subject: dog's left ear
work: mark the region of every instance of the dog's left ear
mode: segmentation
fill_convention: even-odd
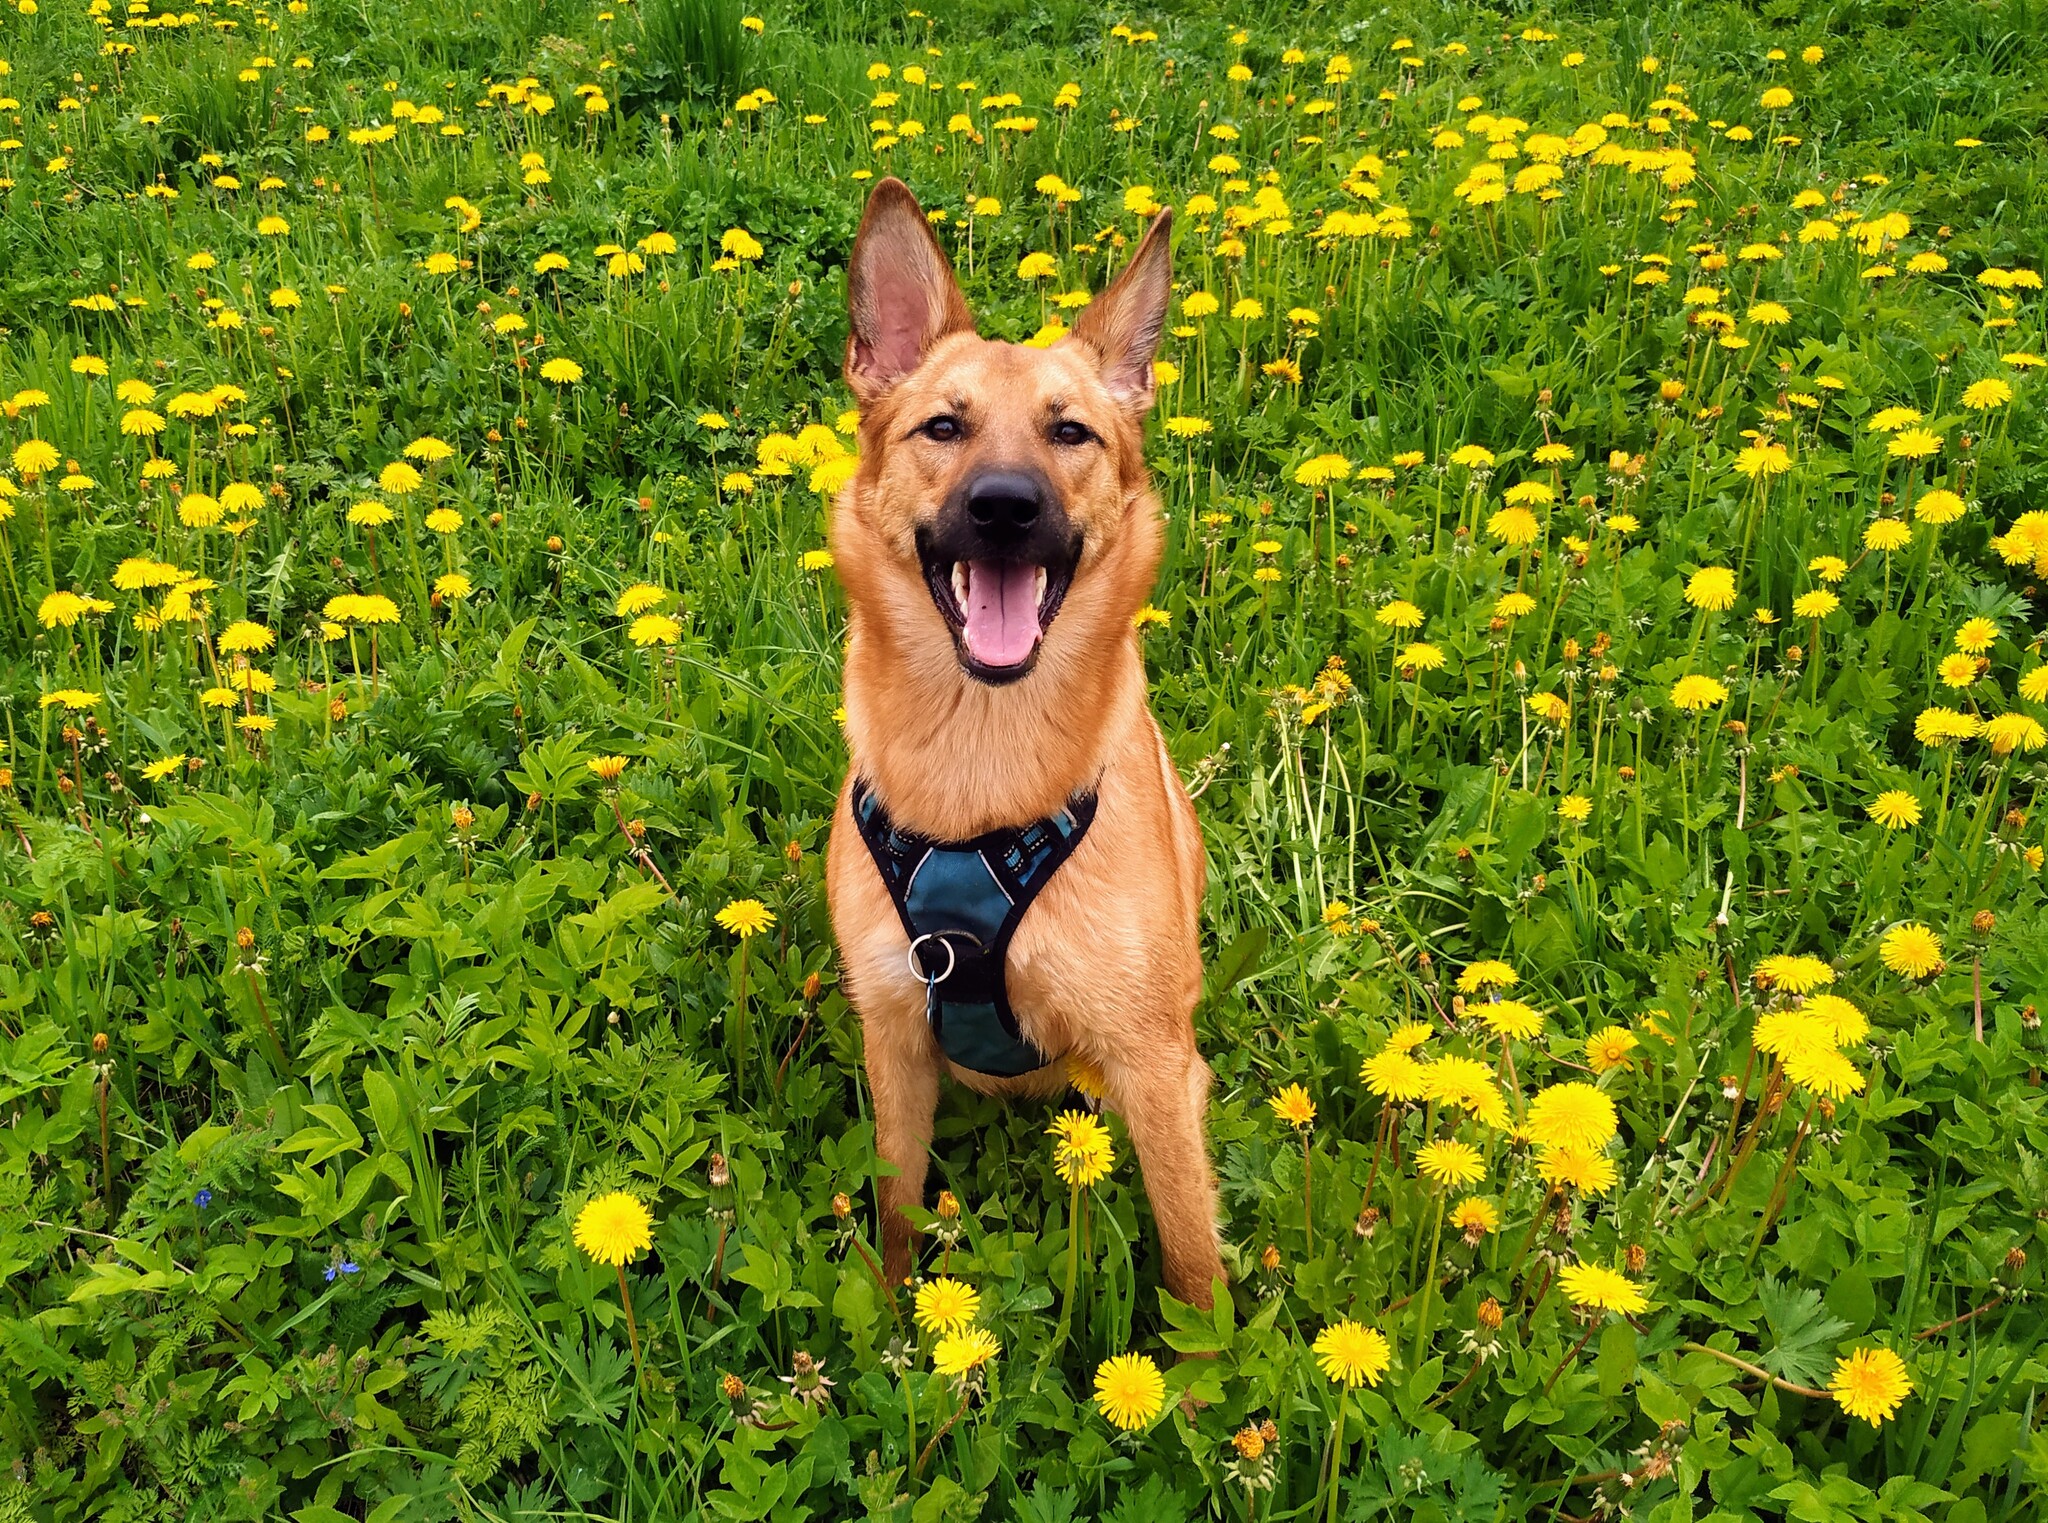
[[[973,319],[950,266],[913,194],[901,180],[885,176],[871,192],[848,264],[850,332],[843,368],[844,378],[864,405],[877,399],[920,364],[925,353],[944,335],[973,329]]]
[[[1171,289],[1170,229],[1173,213],[1165,209],[1156,217],[1131,260],[1107,291],[1084,309],[1071,335],[1096,353],[1105,385],[1124,408],[1140,419],[1151,407],[1155,393],[1154,358],[1164,326]]]

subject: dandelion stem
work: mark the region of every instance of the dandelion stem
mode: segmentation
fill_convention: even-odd
[[[1339,1406],[1332,1430],[1327,1471],[1328,1494],[1326,1523],[1336,1523],[1339,1496],[1339,1478],[1342,1472],[1343,1433],[1348,1413],[1350,1387],[1348,1383],[1340,1387]]]
[[[1819,1400],[1830,1400],[1832,1395],[1828,1391],[1800,1385],[1774,1375],[1760,1366],[1723,1351],[1700,1343],[1688,1341],[1680,1345],[1684,1351],[1707,1355],[1756,1377],[1785,1392]]]
[[[267,1008],[267,1004],[263,996],[257,973],[250,968],[247,972],[248,982],[263,1025],[279,1060],[282,1070],[288,1077],[291,1073],[290,1061],[280,1040]]]
[[[919,1453],[909,1477],[914,1480],[920,1476],[925,1464],[937,1446],[953,1428],[966,1409],[967,1401],[963,1393],[953,1412],[944,1424],[933,1434],[923,1450]]]
[[[1554,1368],[1541,1390],[1546,1397],[1566,1367],[1571,1364],[1590,1339],[1593,1333],[1601,1325],[1597,1320],[1590,1323],[1581,1338]]]
[[[1420,1285],[1421,1303],[1419,1310],[1417,1332],[1413,1363],[1419,1367],[1423,1359],[1429,1340],[1432,1296],[1439,1251],[1446,1196],[1444,1191],[1438,1190],[1427,1270]]]
[[[644,1384],[644,1371],[641,1352],[632,1300],[624,1273],[624,1263],[615,1264],[621,1298],[627,1322],[636,1372],[636,1384]]]

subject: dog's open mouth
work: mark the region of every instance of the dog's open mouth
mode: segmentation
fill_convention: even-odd
[[[928,552],[923,555],[925,578],[934,602],[952,630],[959,659],[970,675],[995,684],[1015,680],[1028,674],[1072,580],[1074,559],[1050,565],[1027,560],[948,560]]]

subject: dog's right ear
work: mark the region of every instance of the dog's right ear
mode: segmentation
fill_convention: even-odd
[[[844,366],[845,379],[863,404],[871,402],[916,368],[932,344],[949,333],[971,330],[974,322],[948,262],[908,186],[890,176],[876,183],[868,201],[848,266],[850,332]]]

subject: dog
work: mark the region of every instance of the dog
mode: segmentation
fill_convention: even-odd
[[[885,1273],[894,1286],[911,1272],[914,1231],[903,1211],[922,1204],[941,1071],[987,1095],[1052,1096],[1065,1086],[1069,1064],[1084,1065],[1131,1135],[1160,1237],[1163,1282],[1176,1298],[1206,1308],[1222,1275],[1216,1197],[1203,1126],[1211,1075],[1196,1046],[1192,1015],[1203,986],[1197,928],[1206,868],[1198,819],[1150,709],[1135,619],[1152,590],[1163,550],[1162,512],[1143,461],[1143,422],[1155,398],[1154,358],[1171,294],[1170,212],[1161,212],[1116,280],[1047,348],[983,339],[914,195],[888,177],[872,188],[848,264],[850,329],[843,374],[860,402],[860,465],[833,505],[829,541],[849,608],[843,697],[850,761],[828,844],[827,892],[847,994],[862,1024],[879,1157],[895,1170],[880,1182]],[[975,879],[951,930],[918,905],[964,874]]]

